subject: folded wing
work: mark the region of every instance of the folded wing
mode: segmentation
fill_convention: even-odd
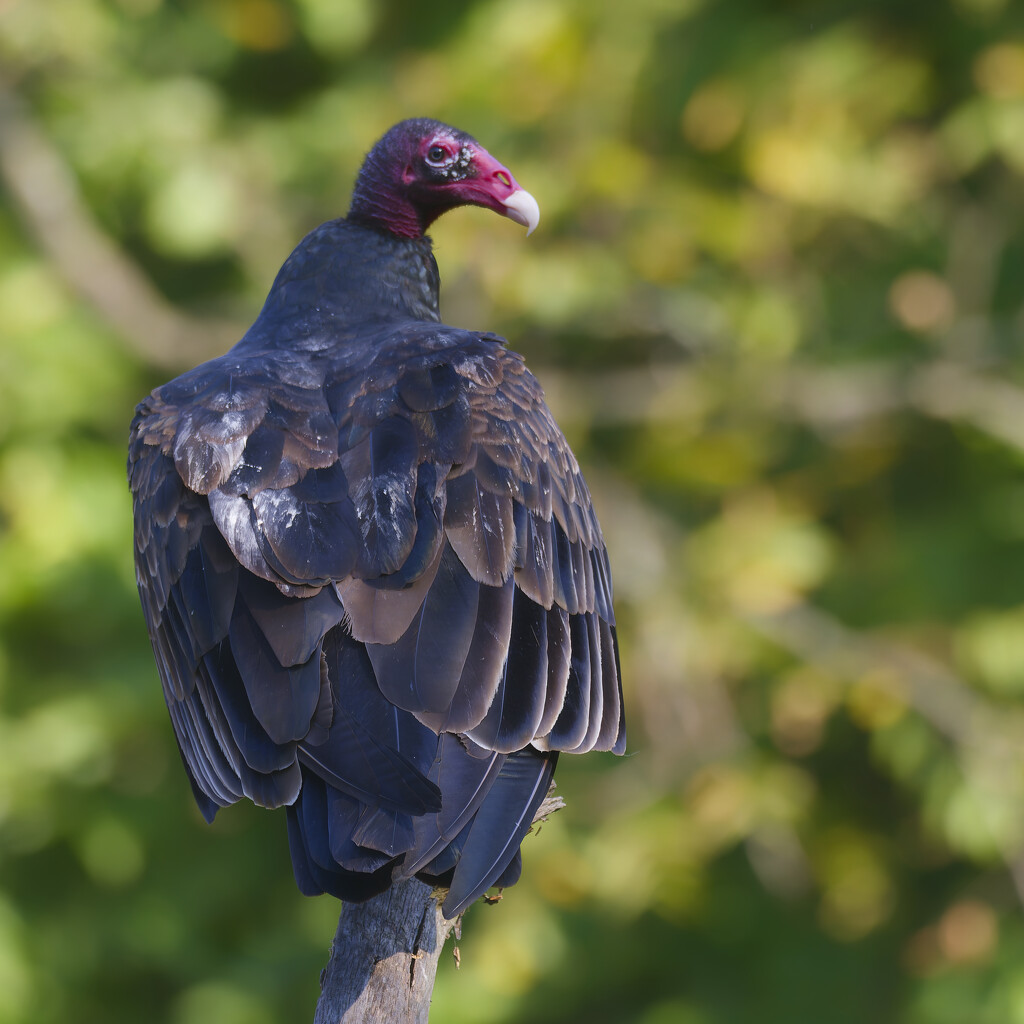
[[[386,887],[394,874],[419,874],[451,886],[444,913],[454,916],[491,885],[518,875],[518,847],[550,783],[557,752],[624,749],[625,737],[607,553],[580,470],[523,361],[493,338],[417,323],[389,331],[361,356],[293,352],[285,369],[272,355],[239,347],[156,391],[139,408],[132,430],[129,469],[135,503],[136,575],[177,740],[199,805],[207,817],[244,795],[265,806],[287,806],[293,862],[300,889],[360,900]]]

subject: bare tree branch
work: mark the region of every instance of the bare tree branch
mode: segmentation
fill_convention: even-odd
[[[952,360],[938,359],[909,372],[884,361],[839,367],[817,367],[793,364],[765,372],[750,395],[745,396],[744,408],[763,417],[806,424],[825,433],[842,430],[892,413],[912,411],[943,420],[962,422],[1013,448],[1024,449],[1024,388]],[[715,388],[704,379],[700,369],[672,363],[584,376],[551,368],[542,370],[546,393],[561,422],[597,424],[676,422],[697,418],[715,397]]]
[[[21,99],[0,78],[0,175],[29,233],[72,291],[91,304],[105,321],[143,358],[155,365],[174,370],[207,358],[231,345],[240,336],[235,324],[189,317],[170,305],[122,249],[103,231],[82,200],[76,180],[59,152],[37,125]]]
[[[328,963],[322,976],[322,991],[313,1024],[353,1024],[375,1022],[382,1024],[426,1024],[438,962],[445,941],[454,923],[445,919],[430,886],[414,878],[400,882],[364,904],[344,903]]]

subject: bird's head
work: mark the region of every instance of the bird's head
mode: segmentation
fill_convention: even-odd
[[[412,119],[398,123],[385,134],[368,154],[356,182],[348,219],[370,225],[402,237],[419,238],[436,218],[446,211],[462,205],[484,206],[534,231],[539,220],[539,208],[534,197],[520,187],[510,172],[468,134],[432,119]]]

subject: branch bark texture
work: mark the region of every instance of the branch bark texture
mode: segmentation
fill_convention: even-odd
[[[344,904],[328,962],[321,978],[322,989],[313,1024],[427,1024],[433,985],[442,948],[455,922],[445,919],[431,887],[413,877],[396,884],[382,894],[362,904]]]

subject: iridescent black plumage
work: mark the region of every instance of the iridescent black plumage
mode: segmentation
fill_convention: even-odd
[[[129,471],[135,502],[135,552],[141,598],[175,732],[197,801],[207,818],[244,795],[267,807],[286,806],[295,876],[302,891],[362,900],[412,873],[451,886],[444,913],[453,917],[491,885],[519,877],[518,847],[550,782],[558,750],[623,749],[625,740],[607,556],[585,481],[532,376],[499,337],[444,326],[438,316],[438,275],[427,238],[396,235],[384,224],[341,219],[314,229],[285,262],[255,323],[232,350],[157,389],[139,405],[131,433]]]

